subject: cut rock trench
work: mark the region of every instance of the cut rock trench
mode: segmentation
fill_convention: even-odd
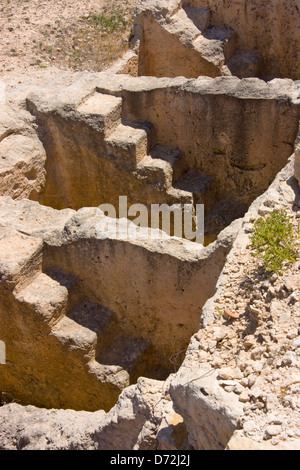
[[[1,389],[27,404],[50,407],[95,410],[100,408],[108,410],[115,404],[121,390],[141,376],[164,380],[179,367],[190,338],[198,329],[203,304],[214,294],[217,281],[241,220],[232,221],[243,215],[253,200],[267,188],[290,155],[298,129],[299,108],[294,99],[296,86],[289,80],[266,82],[232,78],[164,79],[118,75],[107,73],[96,74],[84,73],[58,79],[26,95],[26,105],[31,115],[23,111],[25,120],[14,122],[11,108],[5,108],[12,121],[3,125],[30,135],[28,149],[34,145],[38,150],[25,167],[16,162],[18,154],[14,145],[10,149],[11,159],[2,179],[2,193],[14,197],[2,196],[2,298],[1,335],[7,345],[8,363],[1,378]],[[119,195],[128,195],[128,204],[205,203],[207,236],[216,239],[206,247],[182,238],[175,238],[161,232],[162,239],[147,239],[141,227],[139,239],[129,239],[120,220],[106,219],[96,206],[108,202],[118,208]],[[18,180],[19,192],[13,193],[9,182],[15,179],[15,166],[25,169]],[[7,145],[13,141],[11,132],[0,144]],[[120,229],[119,236],[113,230],[115,222]],[[222,113],[225,105],[231,117]],[[37,135],[31,122],[37,122]],[[28,201],[23,195],[38,201]],[[174,370],[174,358],[179,361]]]
[[[110,204],[114,206],[118,217],[119,196],[127,196],[128,209],[134,204],[144,204],[150,212],[153,204],[205,205],[205,245],[215,240],[218,234],[235,219],[243,216],[253,200],[266,190],[291,153],[298,127],[298,109],[291,99],[296,90],[292,82],[286,81],[269,83],[231,78],[210,79],[205,77],[196,80],[176,79],[136,78],[120,75],[110,75],[103,73],[97,78],[84,74],[67,86],[57,84],[29,95],[27,99],[28,108],[37,120],[39,135],[46,151],[46,183],[37,198],[41,203],[59,209],[68,207],[77,210],[82,207]],[[229,117],[222,112],[224,108],[228,109]]]
[[[299,121],[298,87],[292,80],[278,79],[265,82],[257,78],[239,78],[222,74],[219,65],[210,63],[205,76],[196,73],[154,71],[145,48],[158,27],[176,42],[183,31],[178,27],[187,16],[196,35],[193,42],[213,41],[217,53],[222,40],[222,54],[229,62],[232,58],[234,34],[211,25],[200,23],[193,6],[184,3],[184,9],[175,9],[166,24],[137,21],[133,43],[141,49],[130,52],[114,69],[101,73],[63,73],[43,86],[13,91],[10,98],[13,105],[1,105],[0,140],[0,297],[1,301],[0,338],[6,345],[7,362],[1,366],[0,391],[28,406],[93,411],[102,409],[113,414],[142,384],[144,376],[161,388],[178,369],[178,384],[171,387],[190,401],[179,381],[192,378],[179,368],[191,337],[198,330],[203,306],[214,295],[218,280],[246,212],[253,202],[266,191],[293,152]],[[101,204],[110,204],[118,209],[120,196],[127,196],[128,208],[134,204],[142,204],[149,208],[153,204],[205,204],[205,247],[161,230],[159,238],[147,238],[147,228],[140,228],[138,238],[130,239],[124,229],[131,222],[106,217],[96,208]],[[238,421],[234,412],[222,440],[207,445],[225,446]],[[201,390],[207,408],[214,385],[211,378]],[[123,73],[136,65],[138,60],[139,73]],[[218,410],[213,412],[213,422],[219,422]],[[162,400],[161,389],[156,400]]]

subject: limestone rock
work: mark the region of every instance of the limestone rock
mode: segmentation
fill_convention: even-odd
[[[242,406],[238,399],[237,395],[227,393],[218,385],[217,376],[217,371],[204,367],[195,367],[188,369],[182,368],[175,376],[170,385],[170,394],[174,404],[174,408],[184,419],[189,435],[189,442],[195,449],[202,450],[224,449],[232,435],[239,424],[239,419],[242,413]]]
[[[299,134],[295,144],[295,157],[294,170],[294,174],[300,186],[300,136]]]
[[[163,418],[159,427],[157,431],[157,439],[159,443],[159,450],[181,450],[189,448],[188,440],[188,436],[186,426],[182,417],[175,412],[173,406],[172,401],[164,407]]]
[[[300,441],[299,439],[292,442],[282,442],[276,445],[272,445],[270,442],[266,441],[262,442],[258,442],[250,438],[244,437],[240,431],[235,431],[235,432],[230,440],[227,445],[226,450],[237,451],[254,450],[258,451],[283,450],[300,450]]]
[[[43,409],[32,406],[24,407],[14,403],[0,407],[0,450],[125,450],[145,448],[145,442],[151,443],[148,448],[157,449],[156,433],[162,418],[162,409],[167,402],[162,394],[163,382],[141,379],[137,385],[129,387],[121,395],[115,407],[111,409],[109,413],[102,411],[91,412],[53,409]]]
[[[27,116],[22,119],[22,112],[20,109],[19,114],[7,105],[0,105],[0,174],[0,196],[6,195],[16,199],[29,198],[36,199],[45,185],[45,164],[46,156],[45,151],[40,141],[35,133],[26,120]]]

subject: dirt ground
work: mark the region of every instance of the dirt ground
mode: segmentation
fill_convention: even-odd
[[[132,18],[136,0],[114,0],[107,2],[99,0],[0,0],[0,79],[8,83],[19,83],[32,77],[41,80],[47,70],[47,75],[54,73],[58,70],[75,70],[101,71],[108,67],[128,49],[132,26]]]

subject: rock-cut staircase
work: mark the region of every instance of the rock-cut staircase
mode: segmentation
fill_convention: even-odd
[[[1,242],[5,247],[6,279],[1,279],[12,293],[16,324],[23,325],[20,338],[16,337],[15,354],[22,357],[22,361],[15,361],[9,356],[13,376],[15,368],[20,368],[20,372],[28,386],[25,392],[25,402],[30,394],[31,383],[39,382],[38,388],[35,392],[35,396],[41,395],[36,401],[42,406],[50,406],[71,407],[75,409],[110,409],[115,403],[121,390],[130,384],[135,382],[140,375],[146,375],[148,366],[147,352],[151,343],[141,338],[134,338],[124,335],[115,314],[98,303],[86,297],[80,286],[80,280],[71,274],[54,269],[43,269],[43,242],[38,238],[16,232],[14,236],[5,237]],[[62,379],[66,386],[60,386]],[[5,339],[4,331],[0,332]],[[27,346],[23,352],[23,344]]]
[[[137,186],[143,184],[143,190],[137,203],[146,204],[165,202],[169,203],[190,204],[203,203],[209,206],[212,200],[213,180],[211,176],[188,171],[183,153],[180,149],[156,143],[155,132],[151,123],[145,122],[133,121],[122,117],[122,97],[110,95],[97,91],[90,95],[78,106],[77,110],[86,123],[91,116],[99,121],[101,130],[104,134],[107,155],[115,165],[127,170],[135,179]]]

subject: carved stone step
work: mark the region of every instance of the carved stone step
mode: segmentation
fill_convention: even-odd
[[[98,304],[93,302],[89,299],[85,299],[78,304],[68,313],[68,317],[76,322],[80,325],[96,333],[97,339],[96,356],[98,356],[103,349],[111,342],[116,331],[116,315],[109,310]]]
[[[125,118],[121,120],[123,125],[131,127],[135,129],[143,130],[146,132],[147,136],[147,154],[149,154],[151,149],[156,143],[156,133],[154,127],[152,123],[148,121],[133,120],[129,118]]]
[[[43,241],[36,237],[31,237],[26,234],[19,231],[9,231],[0,236],[0,264],[2,267],[1,283],[5,283],[9,288],[19,290],[27,286],[32,280],[36,276],[41,272],[42,258]]]
[[[22,289],[16,294],[16,298],[19,302],[27,304],[31,310],[38,314],[45,323],[52,326],[58,322],[66,313],[68,305],[68,295],[69,293],[67,287],[43,273],[41,273],[30,282],[26,287]]]
[[[97,360],[100,364],[113,365],[117,365],[129,373],[132,382],[147,369],[147,363],[143,360],[146,352],[149,346],[149,342],[141,338],[136,339],[121,335],[116,338],[97,358]]]
[[[106,94],[96,92],[90,95],[78,106],[77,111],[85,116],[92,115],[93,117],[97,116],[97,124],[100,123],[100,129],[105,132],[103,133],[107,136],[112,133],[121,122],[122,106],[122,98]]]
[[[67,317],[64,317],[52,328],[51,335],[56,337],[60,343],[75,355],[80,358],[84,358],[87,362],[95,357],[97,342],[97,335],[95,332],[88,328],[83,327],[73,320]]]
[[[156,145],[150,152],[151,157],[156,160],[160,160],[164,161],[169,165],[172,172],[172,183],[176,182],[179,178],[184,172],[186,168],[185,169],[185,164],[182,157],[184,153],[180,149],[172,147],[161,145]]]
[[[48,268],[42,271],[54,281],[58,282],[61,286],[66,288],[68,290],[68,294],[67,311],[71,310],[76,304],[79,300],[81,296],[80,291],[80,286],[79,279],[71,274],[68,274],[56,268]]]
[[[119,161],[124,165],[134,166],[142,160],[147,154],[148,143],[146,130],[120,124],[110,136],[106,140],[107,154]]]
[[[136,174],[140,180],[144,180],[149,184],[153,184],[160,190],[165,190],[171,188],[172,184],[179,176],[183,172],[182,153],[179,149],[161,145],[157,145],[152,148],[148,155],[138,164]]]
[[[152,184],[154,186],[159,190],[164,190],[172,186],[172,172],[170,167],[165,161],[152,159],[152,157],[148,155],[138,164],[135,173],[138,179],[148,184]]]

